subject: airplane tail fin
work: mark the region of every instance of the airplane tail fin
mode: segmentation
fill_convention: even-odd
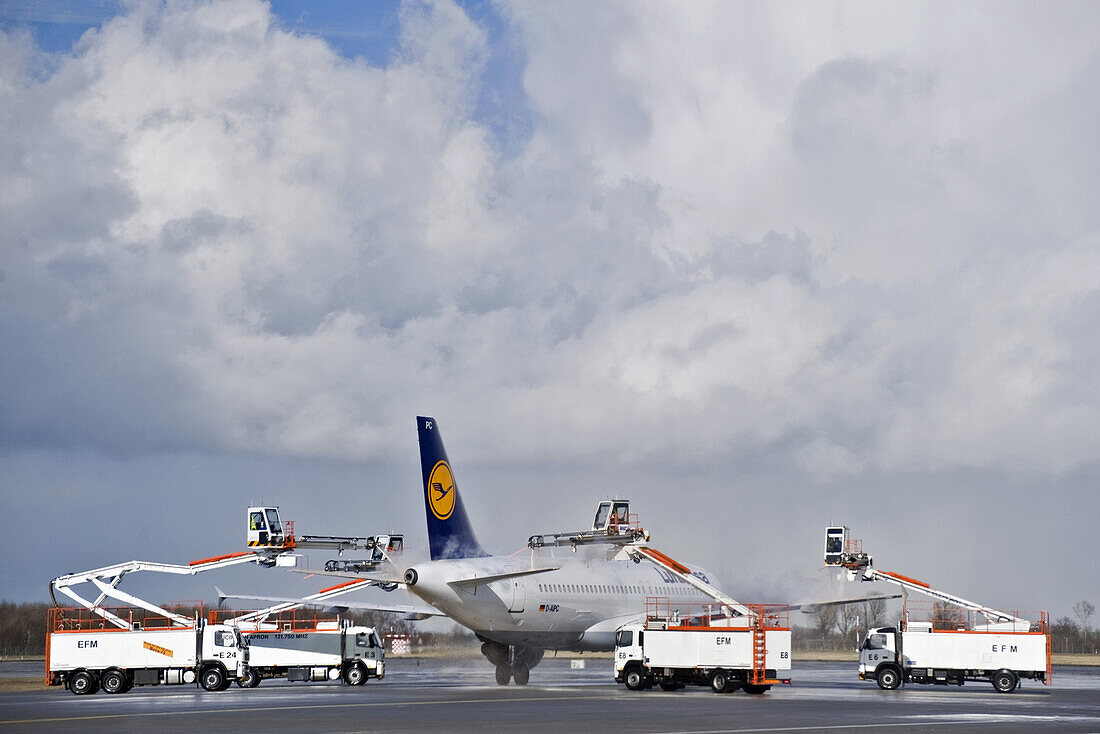
[[[418,416],[417,420],[430,554],[432,560],[480,557],[488,556],[479,543],[468,520],[440,435],[438,425],[434,418]]]

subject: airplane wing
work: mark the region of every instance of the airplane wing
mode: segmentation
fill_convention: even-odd
[[[870,596],[852,599],[846,599],[817,602],[811,602],[789,606],[790,611],[798,610],[805,614],[813,614],[823,607],[836,606],[841,606],[871,601],[901,598],[902,594],[894,594],[890,595],[880,595]]]
[[[449,585],[458,587],[469,586],[473,586],[490,583],[500,580],[542,573],[559,570],[561,567],[542,567],[544,568],[533,569],[495,574],[474,576],[448,582]]]
[[[404,580],[399,576],[389,576],[375,573],[336,572],[295,568],[292,567],[284,569],[292,572],[310,576],[314,575],[372,581],[378,584],[396,584],[404,586]]]
[[[219,597],[219,604],[228,599],[242,599],[280,603],[290,603],[318,607],[339,612],[355,609],[400,614],[413,621],[434,616],[447,616],[432,607],[425,606],[394,604],[382,604],[345,600],[318,599],[314,600],[300,598],[237,594],[229,594],[217,589]]]

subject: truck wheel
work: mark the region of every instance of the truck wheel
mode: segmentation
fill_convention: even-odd
[[[1016,687],[1018,683],[1018,677],[1010,670],[1003,669],[998,671],[992,676],[991,681],[993,686],[998,692],[1005,693],[1011,693]]]
[[[512,676],[514,681],[517,686],[524,686],[529,683],[530,669],[525,663],[519,663],[513,667]]]
[[[623,677],[626,687],[630,690],[637,691],[642,689],[645,685],[645,679],[640,668],[635,664],[625,671]]]
[[[876,674],[876,681],[880,688],[884,690],[896,690],[901,684],[901,675],[899,670],[895,666],[887,665],[879,668]]]
[[[727,692],[729,680],[728,674],[724,671],[719,669],[714,671],[711,675],[710,680],[710,684],[714,692],[719,693],[723,693]]]
[[[744,683],[744,689],[747,694],[758,695],[766,693],[772,687],[769,685]]]
[[[495,678],[498,685],[507,686],[512,676],[512,667],[506,664],[501,665],[497,665],[495,669]]]
[[[110,669],[102,674],[100,684],[103,691],[109,694],[117,694],[126,692],[128,688],[126,675],[121,671],[117,669]]]
[[[237,678],[237,685],[242,688],[256,688],[260,683],[261,678],[255,670],[250,668],[244,676]]]
[[[226,676],[218,665],[211,665],[202,671],[199,680],[201,686],[204,690],[213,692],[214,691],[223,690],[223,685],[227,682]]]
[[[81,670],[74,674],[69,681],[69,689],[76,695],[87,695],[94,694],[98,688],[98,683],[94,677],[89,672]]]
[[[367,679],[367,671],[361,662],[355,662],[348,667],[344,674],[345,681],[348,685],[357,686],[364,685]]]

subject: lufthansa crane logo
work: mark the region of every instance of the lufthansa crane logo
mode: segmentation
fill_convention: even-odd
[[[445,520],[450,517],[454,509],[456,492],[454,480],[447,461],[441,460],[433,468],[430,475],[428,485],[428,493],[429,505],[434,515],[441,520]]]

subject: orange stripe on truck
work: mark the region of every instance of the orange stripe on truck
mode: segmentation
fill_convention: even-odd
[[[143,642],[144,648],[168,657],[174,657],[174,654],[172,650],[154,644],[147,641]]]

